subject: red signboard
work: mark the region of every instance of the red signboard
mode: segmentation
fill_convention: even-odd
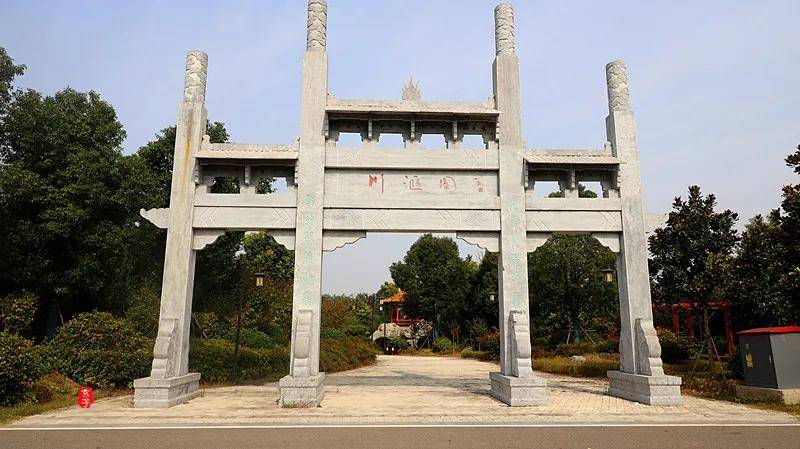
[[[80,388],[79,387],[77,401],[78,405],[82,408],[89,408],[94,401],[93,391],[89,386],[85,386]]]

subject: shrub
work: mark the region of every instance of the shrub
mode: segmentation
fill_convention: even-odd
[[[148,286],[143,286],[132,296],[126,314],[126,318],[131,324],[140,334],[154,339],[158,333],[160,306],[160,298],[157,292]]]
[[[23,292],[24,293],[10,295],[0,298],[0,322],[2,322],[2,330],[7,333],[20,334],[28,329],[34,318],[37,309],[38,301],[37,297],[31,293]]]
[[[407,350],[410,346],[409,341],[404,338],[395,337],[390,339],[389,342],[392,345],[400,352]]]
[[[234,366],[234,343],[225,339],[209,339],[193,338],[190,343],[189,366],[190,371],[201,373],[203,380],[213,382],[225,382],[229,380]],[[249,379],[259,379],[269,376],[288,373],[289,357],[289,350],[284,347],[264,348],[241,346],[239,352],[238,378],[242,380]]]
[[[194,330],[193,334],[204,338],[211,339],[221,338],[227,334],[229,329],[225,322],[214,312],[194,312],[192,315],[192,327]]]
[[[587,341],[583,341],[579,343],[561,344],[556,347],[555,354],[561,356],[568,356],[589,354],[596,353],[618,353],[618,341],[601,339],[595,342]]]
[[[684,362],[688,360],[691,353],[689,340],[683,336],[677,335],[670,331],[665,329],[658,329],[657,332],[662,351],[661,352],[662,361],[665,363],[675,364]]]
[[[572,360],[566,357],[557,357],[533,359],[533,370],[576,377],[605,377],[608,370],[619,370],[619,359],[617,355],[605,354],[588,354],[585,361],[581,362]]]
[[[432,347],[432,351],[439,353],[451,353],[455,351],[455,346],[451,340],[446,337],[439,337],[434,340]]]
[[[323,328],[321,331],[321,338],[326,339],[347,339],[349,338],[347,334],[339,329]]]
[[[137,332],[127,320],[117,318],[107,312],[92,312],[78,315],[61,327],[54,338],[46,347],[53,368],[82,384],[87,384],[98,388],[129,387],[134,379],[147,376],[151,363],[153,342]]]
[[[493,329],[486,334],[480,337],[479,337],[482,343],[482,347],[481,349],[490,354],[491,360],[500,360],[500,337],[498,329]]]
[[[0,332],[0,405],[12,405],[26,398],[31,383],[45,372],[46,368],[42,361],[40,352],[36,350],[31,341],[17,335],[5,332]]]
[[[467,347],[461,351],[461,358],[475,359],[484,361],[488,361],[492,360],[492,354],[485,351],[476,351],[471,348]]]
[[[334,372],[352,369],[367,365],[374,364],[376,359],[376,352],[374,346],[368,342],[360,339],[340,340],[342,339],[321,339],[320,370],[326,372]]]
[[[274,346],[272,339],[267,334],[256,329],[248,328],[240,330],[240,345],[255,348],[269,348]],[[236,331],[232,330],[228,334],[226,339],[235,343]]]

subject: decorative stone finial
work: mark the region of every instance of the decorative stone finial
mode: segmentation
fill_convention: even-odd
[[[609,109],[610,112],[619,111],[626,111],[630,110],[630,103],[628,87],[627,68],[624,62],[620,61],[613,61],[606,65],[607,89],[608,93]]]
[[[307,51],[326,51],[327,27],[327,4],[326,0],[308,0],[308,7],[307,30]]]
[[[495,7],[495,26],[496,48],[496,54],[501,55],[514,54],[515,50],[514,7],[509,3],[501,3]]]
[[[402,97],[401,97],[403,101],[421,101],[421,94],[419,81],[415,82],[414,81],[412,76],[407,84],[403,87],[402,92]]]
[[[194,102],[203,103],[205,98],[208,62],[208,58],[207,54],[201,51],[194,50],[187,53],[186,61],[186,69],[184,91],[184,101],[189,102]]]

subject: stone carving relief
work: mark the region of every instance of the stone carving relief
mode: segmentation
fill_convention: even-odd
[[[164,379],[173,377],[177,374],[176,371],[177,355],[175,349],[177,329],[177,319],[162,318],[159,322],[159,328],[154,347],[154,355],[151,372],[151,378],[158,379]]]
[[[510,55],[515,53],[515,40],[514,17],[514,13],[512,5],[508,3],[501,3],[495,9],[495,19],[496,55]]]
[[[327,2],[324,0],[310,0],[308,4],[307,35],[307,51],[326,51],[327,17]]]
[[[202,250],[208,245],[216,241],[218,237],[224,234],[224,230],[219,229],[199,229],[194,231],[193,240],[193,244],[192,249],[197,250]]]
[[[516,377],[525,378],[533,378],[532,363],[532,353],[530,339],[530,330],[529,321],[527,315],[519,311],[512,311],[509,316],[511,331],[512,361],[512,375]]]
[[[299,311],[297,315],[297,320],[295,328],[295,335],[293,336],[294,346],[294,352],[292,360],[291,373],[292,377],[309,377],[311,374],[311,370],[309,358],[313,334],[312,330],[313,320],[313,310],[304,309]]]
[[[610,111],[628,111],[630,108],[630,104],[628,87],[627,70],[625,63],[621,61],[614,61],[606,65],[607,84],[609,105]]]
[[[664,374],[661,357],[661,347],[652,320],[650,319],[637,318],[635,322],[636,360],[636,366],[637,374],[652,376],[663,376]]]
[[[414,81],[412,76],[407,84],[403,87],[402,92],[402,97],[401,97],[403,101],[414,101],[418,102],[422,100],[421,95],[420,85],[419,81],[415,82]]]
[[[189,102],[194,102],[203,103],[206,90],[206,80],[208,61],[208,56],[204,53],[200,51],[190,51],[187,55],[184,94],[184,101]]]

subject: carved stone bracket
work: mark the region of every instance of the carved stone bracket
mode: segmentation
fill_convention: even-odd
[[[264,232],[273,237],[279,244],[283,245],[286,249],[290,250],[294,250],[295,246],[295,230],[276,229],[278,230],[268,230]]]
[[[140,215],[149,221],[154,225],[159,228],[164,229],[168,229],[169,212],[170,212],[169,208],[155,208],[150,210],[140,209]]]
[[[652,376],[664,376],[664,374],[661,357],[661,347],[652,320],[648,319],[638,318],[635,323],[636,349],[636,368],[637,374]]]
[[[159,328],[154,347],[154,355],[150,377],[154,379],[164,379],[176,376],[177,356],[175,349],[175,344],[177,332],[177,319],[163,318],[159,322]]]
[[[511,332],[512,359],[511,362],[512,376],[522,378],[533,378],[532,363],[532,353],[530,339],[530,327],[527,315],[519,311],[512,311],[509,317]]]
[[[610,250],[615,254],[620,252],[620,237],[618,233],[592,233],[591,236],[597,240],[602,245]]]
[[[210,244],[216,241],[219,237],[225,233],[225,231],[220,229],[198,229],[194,231],[192,249],[197,250],[201,250]]]
[[[311,377],[311,369],[309,359],[313,333],[312,331],[313,319],[313,310],[305,310],[300,310],[297,315],[297,320],[295,328],[295,333],[293,337],[294,345],[294,350],[290,375],[296,378]]]
[[[475,245],[482,249],[492,252],[499,252],[500,244],[500,234],[496,232],[457,232],[456,237],[470,244]]]
[[[323,231],[323,243],[322,247],[323,251],[333,251],[366,237],[366,232],[362,231]]]
[[[540,247],[545,244],[552,235],[551,233],[529,232],[527,235],[527,252],[533,252]]]

